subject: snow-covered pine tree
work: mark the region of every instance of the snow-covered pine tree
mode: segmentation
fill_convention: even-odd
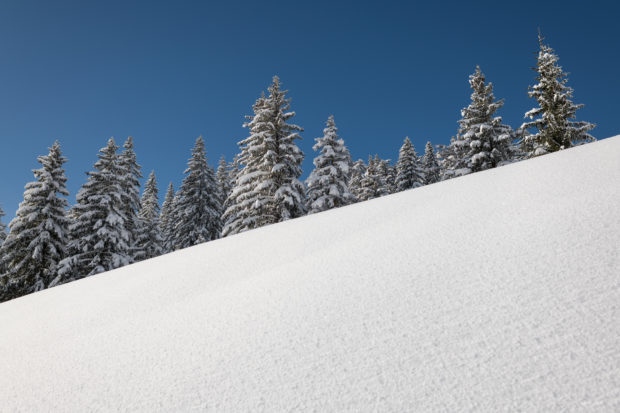
[[[369,156],[367,169],[360,183],[360,193],[358,197],[359,201],[364,201],[390,194],[389,193],[386,182],[386,162],[375,155],[374,159]]]
[[[567,86],[567,75],[557,63],[559,59],[552,48],[543,43],[543,38],[540,33],[538,38],[540,48],[537,59],[536,71],[538,75],[536,79],[539,83],[529,88],[528,96],[536,99],[539,106],[527,112],[524,117],[532,120],[523,124],[520,129],[524,132],[523,146],[526,151],[528,157],[536,156],[564,149],[580,143],[595,140],[588,132],[594,128],[594,124],[582,121],[576,121],[576,111],[584,106],[583,104],[574,104],[571,100],[574,90]],[[536,133],[525,133],[529,129],[535,129]]]
[[[138,217],[138,213],[140,209],[140,185],[139,180],[142,176],[140,166],[137,162],[137,158],[134,149],[133,137],[129,136],[123,145],[124,150],[118,155],[121,178],[122,195],[121,196],[124,214],[126,218],[125,227],[129,234],[130,256],[131,260],[137,259],[141,253],[136,245],[141,235],[142,231]]]
[[[355,198],[355,202],[359,201],[359,197],[361,192],[361,181],[367,169],[366,163],[362,159],[358,159],[357,161],[353,163],[351,174],[349,182],[349,191],[353,194]]]
[[[173,249],[177,250],[216,239],[220,236],[221,228],[221,214],[222,206],[220,200],[220,194],[216,182],[214,170],[208,165],[203,137],[201,135],[196,141],[191,157],[188,161],[188,167],[185,171],[186,176],[178,192],[178,198],[174,203],[172,239]]]
[[[87,173],[87,180],[78,193],[71,214],[74,221],[69,227],[71,240],[68,244],[68,257],[61,261],[59,275],[51,284],[55,285],[121,267],[130,263],[130,235],[126,228],[126,218],[125,214],[126,206],[122,203],[126,195],[123,187],[124,171],[119,165],[118,147],[111,137],[106,146],[101,149],[98,155],[98,160],[94,165],[94,170]]]
[[[68,196],[66,185],[67,180],[63,166],[67,159],[62,156],[59,143],[56,141],[49,150],[49,154],[36,158],[42,167],[33,171],[36,180],[27,184],[25,188],[24,199],[20,204],[15,217],[10,224],[10,233],[0,249],[0,256],[7,271],[5,281],[5,300],[47,288],[57,275],[59,262],[65,257],[69,222],[66,216],[67,201],[64,197]]]
[[[173,214],[175,191],[172,182],[170,182],[162,205],[159,223],[159,227],[162,238],[162,248],[164,253],[170,252],[172,251],[171,238],[173,218]]]
[[[492,83],[485,84],[485,76],[477,65],[475,72],[468,78],[472,92],[470,105],[462,110],[457,137],[450,142],[451,148],[444,148],[440,155],[443,159],[443,171],[446,178],[458,176],[493,168],[511,159],[511,145],[514,135],[512,129],[507,125],[502,124],[502,117],[493,117],[497,110],[503,106],[503,100],[495,101]]]
[[[158,191],[155,173],[152,171],[148,177],[141,200],[141,208],[138,214],[140,232],[137,239],[135,258],[136,261],[157,257],[163,253],[163,241],[159,224],[159,210]]]
[[[229,166],[224,158],[223,154],[219,161],[218,166],[216,173],[216,179],[218,188],[220,195],[220,201],[223,206],[230,193],[232,187],[231,184],[231,176]]]
[[[436,154],[430,141],[427,141],[425,149],[425,153],[422,160],[422,166],[424,174],[424,185],[432,184],[440,181],[440,168],[436,158]]]
[[[308,213],[315,213],[355,203],[355,198],[348,188],[348,182],[350,177],[351,161],[350,153],[346,147],[343,140],[339,138],[333,115],[330,115],[326,123],[326,127],[323,131],[323,136],[315,139],[316,143],[312,148],[319,153],[314,160],[315,168],[306,180],[307,190],[307,197]]]
[[[250,128],[250,136],[239,143],[241,150],[239,161],[243,167],[238,173],[234,187],[229,198],[229,205],[224,215],[225,225],[223,232],[224,237],[251,229],[305,215],[305,188],[298,178],[301,174],[301,165],[304,155],[295,143],[302,128],[287,122],[296,114],[290,110],[290,99],[285,98],[287,91],[280,89],[279,79],[276,75],[269,89],[269,97],[261,96],[253,106],[254,114],[244,126]]]
[[[402,191],[422,186],[424,183],[424,173],[413,144],[408,137],[406,137],[403,144],[400,149],[398,161],[396,167],[396,178],[395,183],[396,191]]]
[[[0,248],[7,236],[6,228],[6,224],[2,223],[2,219],[5,215],[5,213],[3,210],[1,206],[0,207]],[[0,270],[0,274],[2,273]]]

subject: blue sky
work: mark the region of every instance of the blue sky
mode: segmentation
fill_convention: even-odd
[[[92,2],[5,0],[0,3],[0,202],[10,219],[21,200],[25,183],[33,179],[31,169],[39,167],[35,160],[58,138],[66,155],[71,203],[96,159],[97,152],[112,135],[121,143],[128,135],[134,136],[137,154],[145,175],[154,168],[159,181],[161,199],[169,180],[178,186],[191,148],[197,136],[205,136],[210,163],[215,164],[223,153],[229,160],[237,151],[236,143],[248,134],[241,126],[254,101],[276,73],[290,92],[296,123],[305,128],[300,145],[306,154],[304,178],[312,167],[314,137],[320,136],[327,116],[332,114],[355,160],[375,153],[394,160],[404,137],[409,136],[420,153],[426,141],[445,144],[456,132],[460,109],[469,103],[468,76],[478,63],[495,87],[495,97],[506,99],[501,114],[512,127],[521,125],[523,114],[535,104],[525,93],[533,82],[538,26],[560,57],[560,62],[570,74],[569,85],[575,89],[575,101],[587,106],[578,112],[579,119],[597,123],[593,134],[600,139],[620,133],[620,80],[620,36],[616,27],[620,8],[613,2],[445,2],[335,2],[310,1]]]

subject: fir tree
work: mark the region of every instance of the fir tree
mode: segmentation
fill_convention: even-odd
[[[170,182],[162,205],[159,223],[159,227],[162,238],[162,246],[163,252],[171,252],[172,250],[171,239],[173,218],[174,201],[175,193],[172,182]]]
[[[239,172],[229,199],[229,205],[224,215],[225,225],[223,236],[239,233],[251,229],[305,215],[305,189],[299,179],[303,154],[296,144],[296,140],[301,139],[298,132],[303,128],[287,122],[296,114],[290,110],[290,99],[285,98],[287,91],[280,89],[279,78],[275,76],[269,90],[269,97],[261,96],[253,106],[254,115],[244,126],[249,128],[250,136],[239,143],[241,150],[239,161],[243,167]]]
[[[360,183],[360,193],[358,197],[359,201],[364,201],[390,194],[389,193],[385,180],[385,174],[383,170],[385,169],[385,161],[381,160],[376,154],[374,159],[369,156],[367,169]]]
[[[358,159],[353,165],[349,182],[349,189],[355,198],[355,203],[361,199],[359,199],[361,192],[361,182],[366,171],[367,167],[365,163],[362,159]]]
[[[424,185],[432,184],[440,181],[440,168],[436,158],[436,155],[430,141],[428,141],[425,148],[425,152],[424,156],[422,160],[422,166],[424,173]]]
[[[503,106],[503,100],[495,101],[492,83],[485,84],[485,76],[477,65],[475,72],[468,78],[472,92],[470,105],[462,110],[462,118],[459,122],[459,130],[456,138],[451,141],[450,148],[445,148],[440,154],[443,159],[443,167],[446,178],[458,176],[493,168],[511,159],[511,144],[514,134],[509,126],[502,124],[502,117],[494,117],[496,111]]]
[[[403,144],[400,149],[398,161],[396,167],[396,176],[395,183],[396,191],[402,191],[422,186],[424,182],[424,174],[414,147],[409,138],[406,137]]]
[[[191,157],[188,162],[188,167],[185,171],[186,176],[178,192],[178,198],[174,205],[174,228],[172,232],[172,243],[175,250],[192,246],[201,243],[217,239],[221,231],[221,208],[220,196],[215,177],[215,171],[208,165],[203,137],[199,137],[196,141]]]
[[[382,182],[384,182],[385,195],[397,192],[396,189],[396,169],[391,163],[391,159],[381,159],[375,154],[375,163],[377,166],[377,170],[379,174],[382,178]]]
[[[231,189],[231,176],[229,166],[226,161],[224,156],[222,156],[219,161],[217,170],[216,175],[216,179],[218,188],[220,195],[220,201],[223,206],[230,193]]]
[[[596,140],[588,132],[596,126],[588,122],[576,121],[576,111],[585,105],[575,104],[570,100],[573,96],[573,89],[567,86],[567,75],[557,63],[559,59],[553,49],[543,43],[543,39],[539,32],[538,40],[540,48],[537,59],[537,65],[534,69],[537,73],[537,84],[529,88],[528,97],[535,98],[539,106],[527,112],[524,117],[532,120],[521,125],[524,136],[523,147],[529,157],[536,156],[564,149],[583,142]],[[528,133],[527,129],[535,129],[536,133]]]
[[[60,262],[59,276],[53,281],[52,285],[66,282],[121,267],[130,263],[130,244],[131,237],[126,228],[126,206],[123,201],[127,195],[123,187],[123,180],[126,176],[124,171],[119,164],[118,147],[111,137],[106,146],[101,149],[98,155],[99,160],[94,165],[95,170],[87,173],[87,181],[78,193],[71,214],[74,221],[70,226],[69,256]]]
[[[139,260],[153,258],[162,254],[163,250],[162,246],[163,241],[159,224],[159,210],[158,191],[156,179],[154,171],[152,171],[147,180],[141,201],[141,208],[138,215],[140,231],[137,241],[136,255],[134,259]]]
[[[2,223],[2,219],[5,215],[5,213],[3,210],[1,206],[0,207],[0,248],[7,236],[6,228],[6,224]],[[2,273],[1,268],[0,266],[0,274]]]
[[[138,212],[140,209],[140,186],[139,179],[142,177],[141,172],[141,168],[137,161],[132,137],[128,137],[123,146],[124,150],[120,153],[119,158],[120,179],[122,191],[121,200],[123,207],[123,211],[126,219],[125,223],[125,227],[130,237],[129,243],[131,252],[130,257],[132,261],[137,258],[141,253],[137,247],[137,243],[142,231],[138,217]]]
[[[5,300],[47,288],[57,275],[58,264],[65,257],[69,221],[66,215],[67,201],[64,197],[68,196],[65,172],[63,168],[66,159],[62,156],[59,143],[55,142],[46,156],[39,156],[37,160],[43,167],[33,171],[36,180],[25,186],[24,199],[10,225],[10,232],[0,251],[4,267],[7,271],[5,277]]]
[[[317,138],[313,149],[320,152],[314,160],[315,169],[311,173],[306,182],[307,188],[307,198],[308,210],[310,214],[324,211],[353,203],[355,198],[348,188],[348,183],[350,175],[351,161],[350,154],[342,139],[339,139],[333,115],[327,119],[326,127],[323,131],[323,137]]]

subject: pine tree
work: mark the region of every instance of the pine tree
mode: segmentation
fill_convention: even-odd
[[[217,185],[213,169],[208,165],[203,137],[199,137],[196,141],[191,157],[188,162],[188,167],[185,171],[186,176],[179,190],[178,199],[174,204],[174,216],[173,245],[175,250],[192,246],[201,243],[217,239],[221,231],[221,209],[220,195]]]
[[[355,202],[358,202],[361,192],[361,182],[365,173],[366,173],[367,167],[365,163],[362,159],[358,159],[354,164],[353,162],[352,170],[349,182],[349,189],[355,198]]]
[[[310,214],[324,211],[329,209],[344,206],[352,203],[356,200],[349,190],[348,183],[350,177],[351,161],[350,154],[342,139],[339,139],[333,115],[327,119],[326,127],[323,131],[323,137],[317,138],[313,149],[320,152],[314,160],[315,169],[311,173],[306,182],[307,188],[307,208]]]
[[[99,160],[93,165],[95,170],[87,173],[87,181],[78,193],[71,214],[75,221],[69,227],[71,239],[68,244],[69,254],[60,264],[59,276],[53,281],[52,286],[124,266],[131,262],[130,251],[130,235],[126,228],[126,206],[123,202],[126,196],[122,181],[126,178],[125,172],[119,165],[118,147],[111,137],[106,146],[101,149],[98,155]]]
[[[413,145],[408,137],[406,137],[403,144],[400,149],[398,161],[396,167],[396,176],[395,183],[396,191],[402,191],[422,186],[424,182],[424,173],[419,161],[418,156]]]
[[[396,189],[396,168],[392,165],[390,159],[380,159],[376,154],[375,156],[376,158],[375,163],[377,166],[377,170],[382,179],[384,183],[385,195],[390,194],[397,192]]]
[[[141,172],[141,168],[137,161],[132,137],[128,137],[123,146],[124,150],[118,155],[121,178],[122,193],[121,198],[123,207],[123,211],[126,219],[125,223],[125,227],[130,237],[129,243],[130,247],[130,258],[132,262],[139,258],[140,252],[137,246],[138,239],[141,237],[142,230],[138,216],[138,212],[140,209],[140,186],[139,179],[142,177]]]
[[[159,227],[162,238],[162,248],[165,253],[173,251],[171,238],[172,232],[173,214],[175,191],[172,182],[170,182],[162,205],[159,223]]]
[[[3,210],[1,206],[0,207],[0,248],[7,236],[6,228],[6,224],[2,223],[2,219],[5,215],[5,213]],[[2,273],[1,269],[0,271],[0,275]]]
[[[223,206],[230,193],[231,189],[231,176],[229,166],[226,161],[224,156],[222,156],[219,161],[217,170],[216,175],[216,179],[218,188],[220,195],[220,201]]]
[[[509,126],[502,124],[502,117],[494,117],[495,112],[503,106],[503,100],[495,101],[492,83],[485,84],[485,76],[477,65],[475,72],[468,78],[472,92],[470,105],[462,110],[462,118],[459,122],[459,130],[456,138],[451,141],[450,148],[444,148],[440,155],[443,159],[443,166],[445,177],[449,178],[496,167],[511,159],[511,144],[514,134]]]
[[[141,200],[141,208],[138,215],[140,232],[137,239],[135,259],[140,260],[157,257],[163,253],[163,241],[159,225],[159,210],[158,191],[155,173],[152,171],[147,180]]]
[[[239,161],[243,167],[237,175],[236,182],[229,199],[229,205],[224,215],[225,224],[223,236],[239,233],[251,229],[305,215],[305,188],[298,178],[301,174],[301,165],[304,155],[294,142],[300,138],[299,133],[303,128],[287,122],[296,114],[290,110],[290,99],[285,98],[287,91],[280,89],[279,79],[276,75],[269,89],[269,97],[261,96],[253,106],[254,114],[244,126],[249,128],[250,136],[239,143],[241,150]]]
[[[5,292],[8,296],[0,297],[0,301],[13,298],[49,287],[52,280],[57,276],[58,264],[65,256],[69,221],[66,215],[67,201],[64,197],[68,196],[65,172],[63,168],[66,159],[62,156],[59,144],[57,140],[49,150],[49,155],[37,157],[42,167],[33,171],[36,180],[26,185],[23,202],[19,206],[15,217],[10,224],[10,233],[0,249],[3,265],[7,270],[5,277]]]
[[[537,59],[536,71],[538,75],[536,79],[539,83],[529,88],[528,96],[536,99],[539,106],[527,112],[524,118],[530,118],[531,122],[525,122],[520,129],[524,132],[524,147],[529,157],[536,156],[564,149],[583,142],[596,140],[588,132],[596,126],[588,122],[576,121],[576,111],[585,105],[575,104],[570,100],[573,96],[573,89],[567,86],[567,75],[557,63],[559,59],[553,49],[543,43],[543,39],[539,32],[538,40],[540,48]],[[536,129],[535,133],[525,133],[529,129]]]
[[[425,148],[425,152],[424,156],[422,160],[422,166],[424,173],[424,185],[432,184],[440,181],[440,168],[438,163],[436,157],[435,153],[430,141],[428,141]]]
[[[360,193],[358,197],[359,201],[364,201],[390,194],[387,187],[384,169],[385,169],[385,161],[380,159],[376,154],[374,158],[369,157],[367,169],[360,183]]]

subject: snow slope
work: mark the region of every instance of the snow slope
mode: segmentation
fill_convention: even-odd
[[[558,153],[230,237],[0,304],[0,410],[5,411],[354,411],[620,411],[620,136]]]

